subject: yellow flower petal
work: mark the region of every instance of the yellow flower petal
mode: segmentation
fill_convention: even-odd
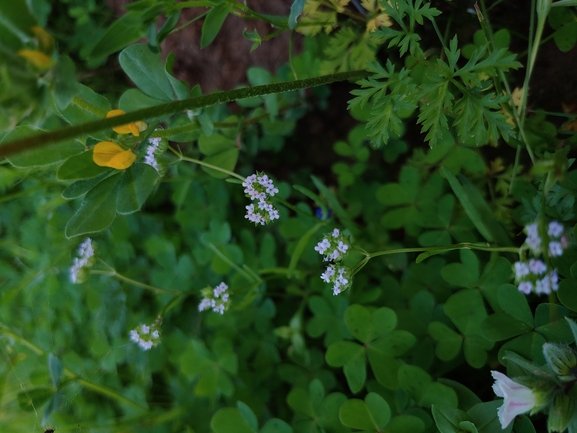
[[[93,161],[100,166],[109,167],[121,170],[127,169],[133,164],[136,159],[136,155],[130,150],[125,150],[115,143],[109,142],[100,142],[94,147],[93,154]]]
[[[49,69],[53,65],[54,61],[48,56],[40,51],[34,50],[23,49],[18,51],[17,54],[21,57],[25,58],[27,60],[35,66],[42,69]]]
[[[141,121],[131,122],[131,123],[114,127],[112,129],[119,134],[131,134],[138,137],[140,132],[146,130],[147,124]],[[107,112],[106,118],[109,118],[119,116],[125,114],[125,112],[119,109],[115,109]]]
[[[32,33],[35,35],[39,42],[39,44],[43,51],[47,53],[52,53],[54,50],[54,39],[46,30],[41,27],[37,26],[33,26],[31,29]]]
[[[120,170],[124,170],[128,168],[133,164],[136,159],[136,155],[130,150],[126,150],[118,154],[109,161],[109,167],[111,167]]]

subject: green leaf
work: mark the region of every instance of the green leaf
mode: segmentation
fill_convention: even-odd
[[[368,343],[373,340],[393,330],[396,325],[396,316],[393,310],[385,307],[375,310],[371,315],[365,307],[356,304],[350,306],[345,313],[345,323],[350,332],[360,341],[364,343]]]
[[[288,21],[288,25],[290,30],[292,30],[296,27],[297,23],[297,19],[301,14],[303,10],[306,0],[294,0],[291,6]]]
[[[485,338],[492,341],[500,341],[523,334],[531,330],[533,326],[522,322],[507,314],[503,313],[496,313],[486,317],[481,325],[481,329]]]
[[[129,77],[142,92],[151,97],[164,101],[171,101],[177,99],[178,94],[166,72],[165,65],[158,54],[151,52],[147,45],[141,44],[135,44],[124,49],[119,56],[119,62],[122,68]]]
[[[128,112],[150,107],[158,105],[163,102],[159,99],[148,96],[139,89],[132,88],[125,91],[120,97],[118,104],[119,109]],[[188,117],[184,116],[186,119],[186,124],[190,124],[190,120]],[[171,128],[178,125],[171,124],[170,126]]]
[[[453,191],[459,200],[470,220],[485,239],[489,242],[494,242],[498,240],[501,245],[510,245],[510,241],[509,237],[501,225],[495,219],[491,209],[473,183],[463,176],[459,176],[459,180],[446,168],[442,167],[441,170],[443,174],[447,179]]]
[[[452,109],[452,102],[454,98],[449,90],[449,81],[440,77],[435,77],[436,82],[432,84],[422,86],[423,91],[419,97],[420,100],[425,101],[421,108],[418,118],[418,123],[422,124],[422,132],[427,132],[425,139],[429,141],[429,145],[433,147],[443,138],[444,131],[448,130],[448,121],[444,111]],[[447,66],[440,59],[438,62]]]
[[[380,395],[371,392],[367,394],[364,401],[357,399],[352,399],[345,402],[341,407],[339,411],[339,418],[344,425],[361,430],[368,430],[372,431],[381,429],[389,422],[391,413],[389,406],[385,400]]]
[[[499,305],[505,313],[526,324],[531,329],[533,325],[533,316],[525,295],[520,292],[516,287],[511,284],[502,284],[498,290],[498,299]]]
[[[311,238],[323,225],[322,223],[318,223],[307,231],[299,240],[291,255],[291,257],[287,273],[287,278],[291,278],[294,274],[300,258],[305,250],[305,249],[309,243]]]
[[[117,20],[109,27],[95,45],[89,55],[89,59],[99,59],[108,56],[121,50],[141,38],[145,32],[145,28],[141,18],[141,14],[137,12],[129,12]]]
[[[200,45],[202,49],[211,44],[219,32],[228,14],[232,11],[233,7],[230,3],[224,2],[212,8],[205,18],[202,28],[201,43]]]
[[[259,433],[293,433],[292,427],[284,421],[276,418],[272,418],[267,421],[261,429]]]
[[[103,96],[96,93],[86,86],[76,83],[76,94],[69,105],[64,109],[59,111],[61,116],[68,122],[73,125],[84,123],[105,118],[107,112],[111,110],[110,102]],[[90,136],[103,141],[108,140],[108,135],[110,130],[104,130],[89,134]]]
[[[236,165],[238,158],[239,152],[239,148],[232,148],[212,155],[204,159],[203,162],[222,168],[229,171],[233,171]],[[202,166],[202,169],[210,175],[216,178],[221,179],[229,178],[229,174],[210,168]]]
[[[209,136],[205,135],[201,135],[198,140],[198,144],[200,152],[204,155],[209,156],[234,148],[236,148],[236,143],[234,140],[217,133],[214,133]]]
[[[65,234],[68,238],[96,232],[106,229],[114,220],[116,213],[116,206],[118,191],[118,185],[122,175],[118,173],[102,181],[88,193],[77,211],[68,222],[65,229]]]
[[[58,61],[54,69],[54,82],[53,97],[59,110],[65,109],[70,103],[77,92],[76,72],[74,63],[69,56],[62,55],[64,56],[59,57]]]
[[[59,168],[57,174],[57,178],[60,180],[66,180],[89,179],[94,178],[108,172],[111,172],[111,168],[107,167],[102,167],[95,164],[93,160],[93,153],[91,149],[78,155],[73,156],[67,159]]]
[[[561,303],[566,307],[573,311],[577,311],[577,292],[574,287],[577,287],[577,280],[575,279],[568,278],[562,280],[559,284],[557,295]]]
[[[556,30],[553,36],[556,44],[561,51],[566,52],[572,49],[575,45],[577,41],[577,22],[573,21],[564,25],[560,29]]]
[[[315,417],[315,411],[311,401],[308,393],[304,389],[300,388],[293,388],[289,393],[287,397],[287,403],[295,412],[303,414],[311,417]]]
[[[366,378],[365,351],[363,347],[355,343],[347,341],[338,341],[329,346],[325,355],[326,362],[331,366],[338,367],[342,366],[349,386],[353,393],[360,391],[364,385]]]
[[[36,411],[36,408],[40,407],[46,402],[54,395],[54,391],[50,388],[46,387],[38,387],[30,389],[18,393],[17,398],[18,403],[19,407],[22,411],[29,412]]]
[[[476,256],[472,251],[463,249],[459,251],[462,263],[451,263],[445,266],[441,270],[441,274],[444,280],[451,284],[461,287],[467,287],[471,285],[479,279],[479,264]]]
[[[461,429],[459,426],[462,421],[470,421],[470,418],[467,413],[455,407],[440,405],[432,405],[431,410],[436,426],[440,433],[461,433]]]
[[[80,153],[85,149],[84,145],[74,140],[68,140],[45,146],[39,147],[7,156],[6,158],[14,167],[23,168],[40,167],[63,161],[72,156]],[[26,125],[22,125],[15,128],[3,137],[0,143],[7,142],[32,136],[42,131]]]
[[[238,408],[224,408],[217,411],[212,417],[210,425],[214,432],[219,433],[229,433],[233,432],[238,433],[256,433],[257,430],[251,426],[249,422],[244,418]]]
[[[438,358],[443,361],[448,361],[454,359],[460,351],[463,339],[462,336],[451,329],[443,323],[434,321],[429,324],[428,328],[428,332],[437,343],[435,350],[435,353]]]
[[[159,179],[159,175],[157,171],[149,165],[141,163],[134,164],[123,173],[118,188],[117,206],[116,209],[118,213],[123,215],[133,213],[139,211],[146,200],[156,185]]]
[[[257,430],[258,430],[258,420],[256,416],[249,406],[244,403],[241,401],[237,401],[237,407],[243,418],[245,419],[252,429]]]
[[[48,356],[48,367],[51,379],[52,385],[56,388],[59,386],[63,370],[62,365],[59,359],[54,355],[51,352]]]
[[[413,399],[418,402],[424,394],[428,385],[432,382],[431,376],[421,368],[413,365],[405,364],[400,367],[398,373],[398,379],[400,387],[404,391]]]
[[[424,421],[420,418],[416,416],[410,415],[397,415],[389,422],[383,431],[383,433],[421,433],[425,431],[425,425]]]

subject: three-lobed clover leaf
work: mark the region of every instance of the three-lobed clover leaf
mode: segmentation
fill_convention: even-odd
[[[325,358],[329,365],[335,367],[342,367],[350,389],[354,393],[358,392],[363,388],[366,378],[366,363],[367,359],[378,382],[390,389],[398,389],[397,372],[401,364],[397,357],[402,355],[415,344],[416,340],[412,334],[403,330],[395,330],[397,323],[397,318],[394,311],[385,307],[370,311],[361,305],[353,304],[345,311],[345,324],[351,333],[361,344],[351,341],[343,340],[333,343],[328,347]]]

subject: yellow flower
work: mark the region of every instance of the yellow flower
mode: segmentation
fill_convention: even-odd
[[[38,40],[40,48],[45,52],[51,54],[54,50],[54,40],[52,36],[45,30],[41,27],[37,26],[32,26],[31,30]]]
[[[114,168],[119,170],[123,170],[129,168],[133,164],[136,159],[136,155],[130,150],[125,150],[115,143],[109,142],[100,142],[94,147],[93,154],[93,160],[97,165],[101,166]]]
[[[513,91],[512,93],[512,97],[514,105],[517,107],[521,104],[520,103],[523,93],[523,88],[516,87]]]
[[[119,134],[127,134],[131,133],[135,136],[139,136],[139,132],[146,130],[147,126],[146,122],[139,121],[135,121],[137,122],[132,122],[128,124],[117,126],[112,129]],[[123,110],[116,109],[108,112],[105,118],[109,118],[119,116],[125,114]]]
[[[41,69],[49,69],[53,65],[54,61],[48,56],[42,52],[35,50],[24,49],[18,51],[17,54],[21,57],[25,58],[27,60],[35,66]]]

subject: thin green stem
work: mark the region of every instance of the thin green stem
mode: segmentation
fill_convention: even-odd
[[[194,158],[187,157],[183,155],[178,151],[171,147],[168,148],[182,160],[185,161],[190,162],[209,168],[223,173],[236,178],[240,180],[240,181],[244,181],[245,179],[244,177],[233,172],[225,169],[205,162]]]
[[[162,318],[171,309],[175,306],[182,296],[182,294],[178,294],[172,298],[163,308],[159,313],[158,316]]]
[[[68,368],[64,367],[62,372],[65,374],[68,381],[73,381],[77,382],[86,388],[90,389],[102,395],[109,397],[134,408],[141,410],[147,410],[147,408],[142,406],[138,403],[131,400],[125,397],[113,389],[95,383],[82,378],[78,376]],[[10,336],[10,337],[31,350],[39,356],[47,356],[48,354],[43,350],[18,334],[5,325],[0,323],[0,333]]]
[[[367,258],[372,258],[385,255],[404,253],[423,252],[434,252],[449,251],[459,249],[465,249],[495,252],[501,252],[518,253],[519,249],[516,247],[492,247],[488,245],[469,243],[463,242],[465,243],[461,243],[443,246],[407,248],[399,248],[374,252],[375,253],[367,253]]]
[[[356,81],[367,76],[368,71],[356,70],[312,78],[237,89],[188,99],[175,101],[126,113],[122,115],[93,121],[39,134],[5,143],[0,147],[0,158],[17,153],[103,130],[141,120],[157,119],[183,111],[197,109],[252,97],[292,91],[329,84],[334,82],[350,80]]]
[[[116,270],[101,259],[98,260],[109,269],[108,271],[102,270],[91,270],[90,274],[103,275],[114,277],[122,281],[132,285],[138,287],[153,291],[157,293],[167,293],[175,295],[181,295],[182,292],[157,287],[142,283],[138,281],[134,280],[119,273]]]
[[[212,243],[208,242],[206,245],[219,257],[233,268],[240,274],[250,283],[257,283],[261,281],[260,277],[253,273],[248,273],[247,271],[240,267],[224,254],[214,245]]]
[[[170,33],[171,34],[175,33],[185,28],[196,21],[205,17],[210,11],[211,10],[208,10],[197,16],[193,18],[184,24],[172,30]]]

